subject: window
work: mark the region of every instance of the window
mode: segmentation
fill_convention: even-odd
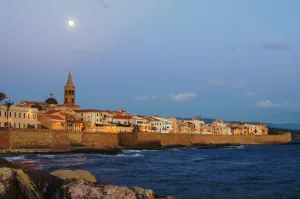
[[[64,123],[61,123],[62,128],[64,125]]]
[[[69,95],[73,94],[72,93],[71,89],[70,91],[69,89]]]
[[[72,90],[72,95],[74,95],[74,90]]]
[[[74,99],[72,99],[72,103],[74,103]]]
[[[24,113],[24,119],[26,117],[26,113]]]
[[[2,112],[3,111],[0,111],[0,117]]]
[[[66,89],[65,91],[65,95],[67,95],[68,94]]]
[[[98,118],[97,121],[98,123]]]
[[[14,114],[14,118],[18,117],[17,116],[16,111]]]
[[[19,118],[21,118],[21,113],[19,113]]]
[[[10,111],[9,113],[10,117],[9,115],[10,118],[12,114],[11,113]]]
[[[5,110],[5,117],[7,117],[7,112]]]
[[[21,124],[19,122],[19,128],[21,128]]]

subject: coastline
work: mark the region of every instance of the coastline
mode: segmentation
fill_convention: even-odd
[[[261,136],[244,136],[211,135],[189,134],[172,134],[150,133],[141,132],[137,133],[99,133],[77,132],[43,130],[6,130],[4,131],[0,131],[0,153],[99,153],[103,154],[116,155],[120,153],[125,149],[152,150],[161,150],[169,148],[206,146],[216,147],[220,147],[228,145],[250,145],[273,144],[288,144],[292,143],[291,136],[290,134],[271,135]]]

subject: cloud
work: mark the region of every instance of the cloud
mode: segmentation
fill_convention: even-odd
[[[209,85],[213,87],[224,88],[243,88],[245,86],[245,82],[244,81],[240,81],[236,83],[232,84],[225,81],[216,81],[212,82],[208,82],[208,86]]]
[[[273,102],[269,100],[260,100],[255,103],[257,104],[254,104],[254,107],[263,109],[267,109],[282,108],[290,106],[290,104],[286,102],[282,104],[278,104]]]
[[[184,93],[179,93],[175,94],[173,93],[169,94],[169,100],[176,102],[185,102],[189,100],[197,97],[197,94],[194,92],[188,92]]]
[[[255,97],[257,95],[253,92],[249,91],[247,94],[248,97]]]
[[[158,98],[158,96],[139,96],[135,97],[135,100],[138,101],[142,101],[157,100]]]
[[[262,45],[262,48],[265,50],[277,51],[282,50],[286,50],[290,48],[289,46],[281,42],[275,41],[273,42],[267,43]]]

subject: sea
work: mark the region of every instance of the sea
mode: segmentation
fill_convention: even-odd
[[[120,154],[116,155],[90,154],[66,154],[48,155],[44,154],[18,155],[0,155],[4,158],[10,161],[32,166],[49,172],[60,169],[69,169],[73,170],[80,169],[91,172],[99,181],[116,184],[122,186],[138,186],[145,188],[154,190],[157,194],[165,196],[173,195],[183,199],[201,199],[205,198],[210,199],[216,198],[221,199],[236,199],[300,199],[300,144],[294,145],[280,145],[230,146],[223,148],[175,148],[163,150],[125,150]]]

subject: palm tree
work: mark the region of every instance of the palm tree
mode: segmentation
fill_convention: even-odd
[[[8,128],[8,124],[9,112],[10,107],[15,103],[9,100],[7,101],[5,101],[4,104],[6,106],[7,112],[6,116],[7,120],[7,126]]]
[[[5,93],[1,92],[0,93],[0,104],[2,104],[2,101],[7,98],[7,95]]]

